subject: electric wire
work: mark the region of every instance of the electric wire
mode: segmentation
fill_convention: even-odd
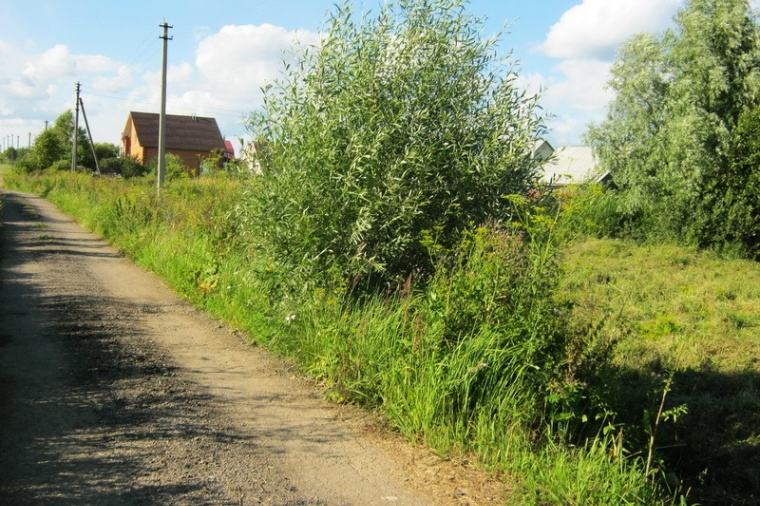
[[[128,60],[127,67],[130,67],[139,63],[144,63],[147,59],[148,56],[151,58],[157,53],[160,48],[159,38],[152,29],[151,31],[133,51],[134,56]],[[151,55],[146,55],[147,51],[151,51]]]

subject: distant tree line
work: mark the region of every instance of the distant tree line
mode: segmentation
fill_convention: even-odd
[[[18,148],[10,147],[0,154],[0,161],[14,165],[15,170],[30,173],[45,170],[71,170],[74,128],[74,119],[72,111],[68,110],[56,119],[52,126],[39,134],[30,148]],[[137,158],[121,156],[119,145],[108,143],[96,143],[92,146],[84,128],[78,128],[76,171],[95,173],[98,168],[102,175],[118,175],[126,178],[155,175],[157,171],[157,160],[153,158],[144,164],[140,163]],[[239,160],[227,160],[222,151],[216,150],[207,160],[206,166],[215,173],[219,169],[225,174],[243,178],[249,173]],[[171,153],[166,153],[166,176],[168,180],[189,177],[190,170],[179,156]]]
[[[0,155],[5,163],[12,163],[15,169],[24,172],[32,172],[44,170],[71,170],[74,128],[73,113],[68,109],[56,119],[51,126],[39,134],[30,148],[8,148]],[[101,172],[131,177],[145,174],[149,170],[134,159],[120,157],[119,146],[109,143],[95,143],[92,147],[84,129],[78,128],[76,170],[93,172],[99,167]]]

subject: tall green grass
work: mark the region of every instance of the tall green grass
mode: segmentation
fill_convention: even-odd
[[[625,453],[620,428],[604,401],[604,369],[610,349],[592,325],[575,325],[568,296],[559,288],[562,233],[555,215],[524,215],[520,222],[475,228],[451,251],[436,244],[433,230],[425,242],[436,267],[434,276],[410,276],[400,291],[359,298],[346,291],[312,284],[294,288],[278,262],[255,247],[260,238],[249,237],[237,209],[244,189],[240,182],[215,177],[172,181],[158,198],[150,182],[100,178],[70,174],[51,174],[28,178],[11,177],[6,183],[43,194],[109,240],[137,263],[160,274],[183,296],[250,335],[256,342],[295,359],[305,371],[322,380],[328,397],[335,401],[356,403],[384,412],[390,424],[412,440],[430,445],[443,455],[466,455],[479,461],[486,469],[505,475],[515,492],[504,500],[511,504],[669,504],[673,498],[644,473],[644,456]],[[518,211],[528,204],[520,199],[513,200]]]

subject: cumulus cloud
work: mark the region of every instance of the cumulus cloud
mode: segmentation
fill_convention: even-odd
[[[183,62],[178,65],[172,65],[167,68],[167,86],[177,86],[182,87],[188,85],[188,83],[192,84],[194,76],[194,70],[191,64],[187,62]],[[155,75],[160,79],[160,73]]]
[[[549,30],[541,44],[536,47],[538,53],[558,60],[544,76],[531,76],[532,83],[542,82],[541,105],[554,116],[547,122],[555,140],[561,143],[577,143],[587,123],[602,119],[607,105],[615,96],[606,86],[610,76],[609,72],[617,47],[636,33],[647,32],[660,32],[670,26],[676,12],[683,4],[683,0],[584,0],[565,12]]]
[[[525,91],[529,96],[533,96],[537,95],[542,96],[547,86],[547,80],[541,73],[532,73],[530,74],[519,74],[515,83],[518,88]]]
[[[22,73],[26,77],[35,81],[43,81],[52,77],[67,76],[75,75],[76,65],[68,47],[64,45],[57,45],[33,59],[27,64]]]
[[[133,85],[134,80],[133,77],[134,70],[126,65],[119,65],[116,69],[116,74],[110,73],[96,77],[93,82],[93,89],[106,92],[115,93],[123,93],[128,92]]]
[[[557,23],[552,26],[544,41],[538,48],[540,52],[550,57],[563,58],[595,58],[610,59],[614,54],[615,48],[634,34],[642,32],[656,32],[662,30],[671,20],[683,0],[585,0],[580,4],[565,12]]]
[[[297,41],[305,45],[316,45],[319,39],[316,33],[305,31],[289,31],[283,28],[268,24],[258,25],[226,25],[218,33],[210,35],[201,40],[196,51],[196,66],[209,86],[234,96],[249,95],[277,77],[281,69],[284,55]]]
[[[102,98],[102,93],[119,94],[123,97],[134,84],[134,74],[137,69],[100,54],[74,54],[68,45],[58,44],[39,51],[33,46],[19,46],[7,41],[0,41],[0,131],[22,134],[37,133],[43,129],[45,121],[53,121],[66,110],[75,108],[75,82],[81,82],[84,101],[87,105],[87,115],[97,141],[118,142],[119,132],[125,117],[119,111],[120,105]]]
[[[594,111],[604,108],[613,97],[613,93],[605,86],[610,76],[610,64],[593,59],[567,59],[558,64],[555,69],[561,77],[557,82],[547,84],[545,88],[544,97],[547,104],[556,107],[564,104],[581,111]]]
[[[544,74],[536,73],[518,76],[516,85],[530,95],[538,94],[543,110],[547,114],[546,125],[550,130],[553,143],[557,142],[557,146],[579,144],[581,134],[589,122],[601,120],[606,106],[613,97],[613,93],[605,86],[610,76],[610,63],[592,59],[565,59],[552,67],[551,73]]]

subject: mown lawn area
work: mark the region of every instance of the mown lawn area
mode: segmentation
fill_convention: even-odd
[[[619,390],[617,410],[623,419],[636,420],[646,435],[647,417],[658,407],[663,383],[671,378],[671,390],[666,397],[665,409],[685,405],[688,411],[676,421],[662,421],[657,436],[658,453],[676,473],[670,477],[702,491],[694,499],[703,504],[757,504],[760,488],[760,264],[752,261],[722,259],[713,254],[670,245],[642,245],[626,241],[588,239],[575,242],[564,256],[564,296],[573,301],[575,323],[595,328],[601,338],[615,340],[614,360],[619,375],[613,376]]]

